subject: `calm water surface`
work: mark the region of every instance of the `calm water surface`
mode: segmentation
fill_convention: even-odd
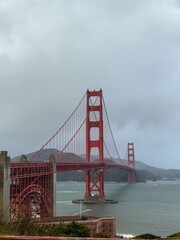
[[[112,216],[116,218],[117,233],[137,235],[144,233],[149,233],[166,236],[180,231],[180,181],[159,181],[155,182],[139,183],[130,185],[125,183],[113,183],[105,182],[105,190],[106,198],[109,199],[118,200],[119,204],[82,204],[81,208],[83,215],[104,216]],[[80,211],[80,205],[71,203],[72,199],[80,199],[84,197],[85,187],[85,183],[73,182],[57,182],[57,215],[77,215]]]

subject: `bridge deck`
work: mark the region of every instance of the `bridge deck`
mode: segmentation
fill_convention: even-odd
[[[10,166],[11,172],[10,170],[11,179],[20,179],[20,178],[36,176],[47,175],[52,174],[52,164],[49,162],[15,162],[10,164]],[[123,165],[114,163],[89,162],[91,163],[83,162],[78,162],[74,163],[68,162],[70,163],[65,162],[61,162],[56,164],[56,171],[57,173],[71,171],[83,170],[85,171],[90,170],[101,169],[103,170],[111,168],[118,168],[123,169],[129,171],[133,171],[135,170],[131,168],[126,165]]]

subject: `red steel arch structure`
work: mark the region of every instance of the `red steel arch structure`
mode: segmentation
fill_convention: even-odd
[[[4,220],[9,221],[14,221],[21,217],[38,218],[53,217],[56,213],[56,174],[58,173],[70,171],[77,171],[81,170],[86,171],[86,189],[84,199],[84,203],[97,203],[106,202],[104,190],[104,170],[111,168],[118,168],[126,170],[128,173],[128,181],[131,183],[135,181],[135,168],[134,145],[133,143],[128,143],[128,164],[123,163],[123,162],[105,161],[104,152],[104,138],[103,99],[102,90],[96,91],[90,91],[88,90],[86,94],[86,114],[85,118],[77,129],[72,135],[58,155],[51,154],[50,148],[48,148],[49,156],[42,160],[37,160],[37,156],[54,138],[57,134],[61,133],[62,126],[48,142],[29,159],[24,156],[21,157],[20,161],[12,162],[5,151],[0,152],[0,202],[2,202],[2,206],[0,210],[3,214]],[[85,139],[85,146],[86,156],[84,160],[81,156],[75,162],[71,157],[75,156],[75,154],[71,155],[67,154],[68,162],[64,157],[63,152],[75,137],[83,125],[85,125],[85,136],[83,135]],[[96,161],[92,161],[91,156],[95,148],[98,153]],[[96,137],[94,137],[93,133],[94,129],[96,133]],[[95,98],[94,104],[91,98]]]
[[[56,182],[56,164],[54,159],[49,159],[49,162],[36,162],[32,163],[26,162],[22,162],[10,163],[10,200],[9,204],[10,208],[9,210],[10,214],[10,221],[14,221],[21,217],[32,218],[37,218],[38,216],[45,217],[51,217],[55,215],[55,209],[56,201],[55,197],[56,189],[55,190]]]

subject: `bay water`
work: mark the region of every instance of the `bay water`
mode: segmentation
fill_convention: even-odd
[[[155,234],[164,237],[176,232],[180,232],[180,180],[174,181],[161,181],[131,184],[125,183],[105,182],[105,194],[107,199],[117,200],[118,204],[78,204],[72,203],[72,199],[83,199],[85,191],[85,182],[57,182],[57,194],[56,198],[57,202],[57,216],[79,215],[81,211],[81,215],[98,216],[111,216],[116,218],[116,224],[117,234],[137,235],[147,233]]]

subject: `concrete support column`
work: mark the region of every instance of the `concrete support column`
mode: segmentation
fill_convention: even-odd
[[[7,151],[1,151],[0,154],[0,219],[2,219],[4,221],[9,222],[10,217],[9,214],[10,196],[10,159],[7,155]]]
[[[52,178],[52,186],[53,184],[52,189],[52,200],[53,206],[52,213],[54,218],[56,215],[56,183],[57,179],[56,168],[56,160],[54,154],[52,154],[51,156],[50,154],[49,160],[52,164],[52,171],[53,169]]]

